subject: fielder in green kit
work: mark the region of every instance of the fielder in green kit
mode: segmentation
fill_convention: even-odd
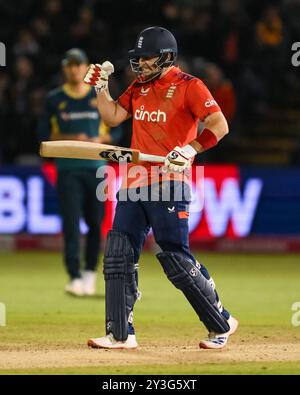
[[[104,213],[103,202],[98,201],[96,194],[96,189],[100,180],[96,176],[97,167],[107,164],[103,161],[72,159],[56,159],[58,175],[57,188],[63,225],[64,247],[64,261],[71,281],[65,286],[65,291],[76,296],[91,295],[95,294],[96,288],[96,273],[100,249],[100,227]],[[38,124],[38,132],[40,140],[69,140],[87,141],[101,143],[115,143],[120,136],[121,129],[117,128],[110,129],[101,121],[97,107],[96,92],[82,81],[87,71],[88,61],[87,55],[82,50],[75,48],[67,51],[62,61],[62,66],[66,84],[51,91],[47,96],[43,113]],[[83,217],[88,226],[84,255],[85,264],[84,271],[80,270],[80,217]]]

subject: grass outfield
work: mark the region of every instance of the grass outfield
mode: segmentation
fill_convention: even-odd
[[[294,328],[291,323],[293,302],[300,301],[300,255],[238,255],[196,254],[198,259],[206,264],[215,280],[223,303],[240,321],[240,327],[224,350],[200,350],[198,346],[199,340],[206,335],[206,331],[181,293],[168,282],[155,256],[145,253],[141,259],[140,278],[140,287],[144,297],[135,306],[135,325],[140,346],[137,350],[110,351],[89,349],[86,345],[88,337],[101,337],[104,332],[104,285],[100,274],[97,297],[76,298],[64,294],[63,289],[67,278],[62,266],[60,253],[21,252],[17,253],[0,253],[0,302],[5,303],[7,312],[7,325],[0,328],[0,373],[128,374],[241,374],[276,374],[300,374],[300,326]]]

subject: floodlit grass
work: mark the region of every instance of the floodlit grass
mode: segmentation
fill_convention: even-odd
[[[102,267],[99,268],[98,295],[94,297],[78,298],[65,295],[63,291],[67,278],[64,271],[60,254],[40,252],[22,252],[18,253],[0,253],[0,302],[5,303],[7,312],[7,327],[0,327],[0,360],[7,350],[34,350],[47,347],[51,350],[57,348],[79,349],[84,346],[89,337],[101,337],[104,333],[104,285],[102,277]],[[240,328],[235,337],[235,345],[259,342],[269,344],[273,342],[300,343],[300,327],[292,327],[291,322],[292,312],[291,307],[293,303],[300,300],[300,257],[296,255],[269,255],[209,254],[196,254],[197,259],[207,266],[216,283],[223,303],[240,321]],[[187,340],[189,346],[195,343],[195,352],[199,352],[199,361],[204,352],[196,347],[199,341],[207,332],[183,296],[167,279],[157,260],[153,254],[145,253],[140,260],[140,288],[143,294],[142,300],[135,305],[135,325],[141,348],[147,344],[158,345],[166,344],[170,347],[182,346]],[[150,361],[141,363],[129,362],[124,366],[101,364],[101,368],[94,366],[61,366],[45,368],[37,367],[1,369],[2,373],[112,374],[253,374],[300,373],[300,354],[298,361],[280,360],[280,355],[273,361],[256,361],[246,360],[241,362],[213,360],[215,354],[211,354],[211,363],[182,363],[177,359],[170,363],[162,363]]]

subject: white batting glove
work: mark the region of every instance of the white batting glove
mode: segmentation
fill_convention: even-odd
[[[191,167],[192,160],[193,158],[197,153],[197,152],[191,145],[187,145],[183,147],[176,146],[166,157],[165,162],[165,166],[174,171],[181,172]]]
[[[96,92],[100,92],[104,89],[107,89],[109,76],[114,72],[114,68],[113,64],[108,61],[105,61],[102,65],[100,64],[91,64],[88,69],[86,76],[84,78],[84,82],[90,85],[95,87]]]

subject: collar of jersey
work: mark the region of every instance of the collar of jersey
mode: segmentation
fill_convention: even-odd
[[[169,85],[174,79],[175,75],[177,75],[181,71],[179,67],[174,66],[174,67],[171,68],[168,73],[161,78],[154,81],[154,85],[155,85],[158,87],[164,87],[165,85]]]
[[[82,95],[77,95],[69,88],[67,84],[64,84],[63,86],[63,90],[65,94],[73,99],[78,100],[85,98],[90,92],[91,90],[91,86],[88,86],[89,89],[87,89],[86,93],[85,93]]]

